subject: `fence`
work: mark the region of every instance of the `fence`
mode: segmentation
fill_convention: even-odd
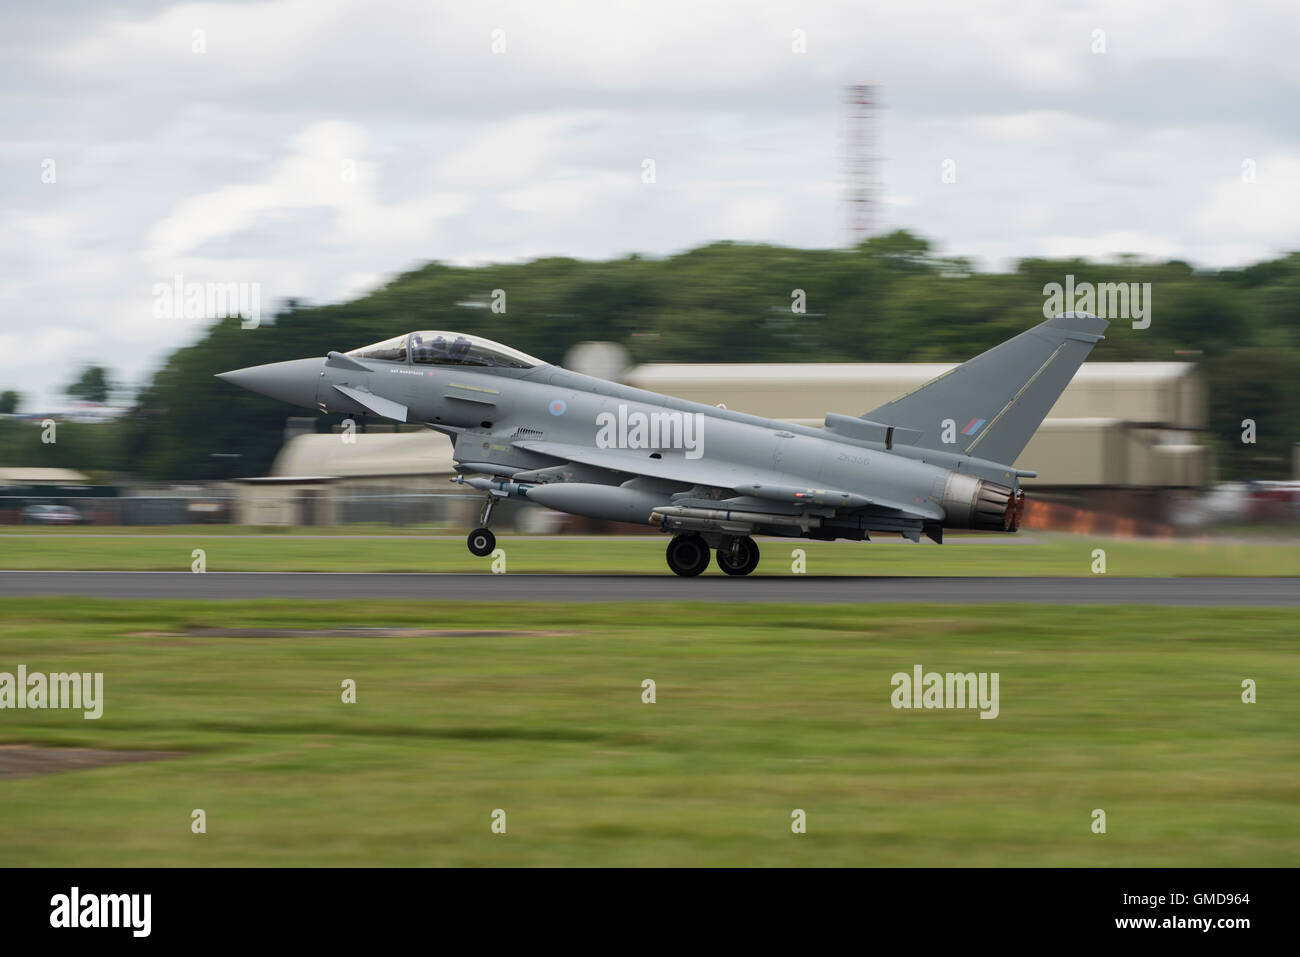
[[[76,524],[103,525],[159,525],[223,523],[232,521],[231,497],[218,495],[192,496],[163,496],[89,497],[55,495],[47,496],[26,494],[21,496],[0,496],[0,524],[34,524],[53,525]],[[43,514],[36,506],[62,506],[71,509],[71,514]]]
[[[370,524],[396,526],[459,526],[473,521],[484,497],[461,492],[421,493],[374,490],[340,490],[266,489],[253,496],[224,491],[194,495],[138,495],[114,497],[92,497],[57,495],[0,496],[0,525],[107,525],[144,526],[231,523],[239,522],[254,525],[322,525]],[[499,503],[493,521],[513,526],[518,508],[515,502]],[[72,512],[44,512],[36,506],[63,506]]]

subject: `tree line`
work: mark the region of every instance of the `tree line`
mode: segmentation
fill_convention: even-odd
[[[243,329],[237,316],[216,321],[199,341],[176,351],[136,397],[131,414],[121,421],[84,428],[104,431],[82,451],[93,458],[77,464],[78,448],[38,448],[10,433],[16,422],[0,427],[0,455],[13,464],[65,464],[158,479],[212,479],[265,474],[281,444],[287,415],[310,415],[217,381],[215,373],[244,366],[343,351],[416,329],[445,329],[483,335],[557,364],[578,341],[607,340],[623,344],[636,362],[962,361],[1041,321],[1049,284],[1150,283],[1150,323],[1145,329],[1117,319],[1091,356],[1095,361],[1199,361],[1210,391],[1209,433],[1203,439],[1215,447],[1222,477],[1284,477],[1290,473],[1290,446],[1300,438],[1300,252],[1239,269],[1203,270],[1181,261],[1151,263],[1128,257],[1104,263],[1078,259],[1023,259],[1007,272],[979,272],[964,259],[939,255],[924,238],[900,231],[840,251],[720,242],[659,259],[634,255],[604,262],[549,257],[524,263],[458,267],[432,261],[351,302],[320,306],[289,300],[255,329]],[[1242,419],[1255,420],[1257,444],[1242,444]],[[319,429],[329,429],[339,417],[317,416]]]

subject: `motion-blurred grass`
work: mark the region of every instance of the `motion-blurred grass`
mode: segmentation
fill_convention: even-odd
[[[1143,541],[1032,533],[1017,536],[983,537],[968,541],[955,537],[943,546],[890,541],[859,543],[761,538],[762,561],[756,574],[792,574],[793,550],[802,548],[808,575],[919,575],[1088,576],[1093,574],[1094,549],[1105,549],[1107,574],[1128,577],[1205,576],[1300,576],[1300,544],[1202,540]],[[461,536],[444,538],[410,537],[234,535],[195,529],[171,534],[98,534],[78,537],[45,529],[19,537],[0,534],[0,569],[153,570],[190,571],[193,549],[203,549],[207,571],[488,572],[492,559],[471,557]],[[664,557],[667,536],[650,535],[634,538],[528,538],[501,534],[498,539],[511,573],[668,573]],[[706,574],[722,574],[714,565]]]
[[[98,722],[67,711],[0,711],[0,743],[187,751],[185,758],[0,781],[0,865],[1207,865],[1292,865],[1300,855],[1300,698],[1294,610],[984,606],[976,608],[885,606],[556,605],[377,602],[213,602],[20,599],[0,602],[0,671],[103,671],[106,709]],[[890,676],[920,663],[928,670],[999,671],[1002,714],[982,721],[975,711],[896,711],[890,707]],[[372,638],[236,638],[192,636],[193,628],[350,626],[539,631],[505,636]],[[1240,702],[1242,678],[1258,681],[1258,704]],[[508,812],[508,834],[489,832],[495,808]],[[207,811],[207,834],[190,833],[193,808]],[[808,834],[790,833],[794,808],[807,812]],[[1089,830],[1095,807],[1109,815],[1106,835]],[[344,678],[357,681],[357,704],[339,700]],[[657,704],[641,703],[644,678],[657,681]]]

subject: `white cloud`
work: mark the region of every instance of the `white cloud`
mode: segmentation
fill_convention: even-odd
[[[318,302],[353,296],[428,258],[464,263],[558,255],[598,258],[634,252],[662,254],[720,238],[827,247],[843,242],[844,83],[879,83],[879,227],[916,229],[948,252],[998,266],[1017,256],[1138,254],[1234,265],[1300,246],[1299,60],[1291,48],[1299,15],[1289,0],[1192,0],[1173,14],[1165,7],[1112,0],[1026,5],[1016,0],[887,4],[665,0],[652,4],[594,4],[572,0],[415,5],[397,0],[281,0],[87,8],[52,2],[7,15],[0,57],[0,258],[0,383],[50,403],[80,361],[103,361],[137,382],[204,323],[152,319],[149,287],[178,273],[197,280],[261,282],[266,307],[288,295]],[[40,183],[41,159],[58,160],[58,184]],[[1258,183],[1240,183],[1240,161],[1257,159]],[[506,30],[507,53],[491,53],[491,30]],[[957,161],[957,183],[940,182],[943,159]],[[805,30],[808,53],[791,52],[791,30]],[[656,160],[658,182],[640,182],[644,158]],[[1092,30],[1105,29],[1107,53],[1091,53]],[[193,30],[205,30],[206,53],[192,52]]]
[[[1297,216],[1300,211],[1300,155],[1277,153],[1254,159],[1254,182],[1245,182],[1241,176],[1226,177],[1214,188],[1210,199],[1199,211],[1195,218],[1197,229],[1222,244],[1244,244],[1255,249],[1258,256],[1263,249],[1274,249],[1295,244],[1297,237]]]

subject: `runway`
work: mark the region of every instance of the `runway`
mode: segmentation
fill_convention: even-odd
[[[265,572],[1,571],[0,597],[43,596],[78,596],[107,598],[250,599],[262,598],[339,599],[417,599],[441,602],[469,601],[640,602],[710,601],[825,603],[923,603],[962,604],[1017,603],[1073,605],[1144,604],[1179,606],[1300,606],[1300,578],[1127,578],[1100,576],[1082,578],[795,576],[732,578],[710,575],[687,580],[671,575],[620,575],[448,574]]]

